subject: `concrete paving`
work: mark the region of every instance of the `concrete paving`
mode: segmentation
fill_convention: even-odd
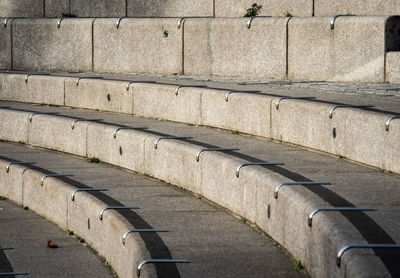
[[[161,240],[156,240],[152,237],[142,234],[154,259],[169,256],[176,259],[188,259],[193,263],[178,265],[179,274],[172,269],[167,267],[160,271],[160,277],[217,277],[303,277],[308,275],[304,272],[295,270],[295,261],[270,239],[262,235],[240,220],[230,215],[224,210],[174,186],[102,163],[98,164],[92,163],[83,158],[40,149],[35,149],[20,145],[0,142],[0,158],[14,160],[30,160],[36,163],[32,168],[55,172],[68,172],[75,176],[62,179],[77,186],[82,185],[93,187],[100,187],[109,189],[106,195],[101,193],[95,195],[111,204],[117,204],[140,206],[140,210],[121,212],[135,227],[167,229],[168,233],[159,233]],[[53,237],[54,241],[63,246],[63,241],[58,237]],[[16,235],[14,241],[20,239],[22,245],[25,241]],[[76,277],[90,277],[84,275]]]
[[[28,210],[7,201],[1,199],[0,204],[0,244],[1,248],[13,246],[14,250],[0,251],[0,272],[27,272],[30,276],[15,276],[18,277],[66,277],[115,277],[113,273],[106,267],[99,257],[94,254],[86,247],[77,241],[77,239],[41,217]],[[47,248],[48,240],[52,240],[59,247],[56,249]],[[4,277],[15,277],[10,275]]]
[[[242,136],[204,127],[195,127],[187,125],[119,115],[72,109],[1,102],[1,106],[7,106],[19,109],[59,112],[60,115],[67,115],[86,118],[102,118],[105,122],[135,126],[146,126],[150,129],[142,132],[149,132],[155,134],[182,135],[195,137],[189,143],[202,146],[237,147],[241,150],[228,154],[240,160],[247,161],[265,161],[284,162],[285,166],[277,166],[268,168],[294,181],[329,181],[334,185],[328,186],[314,186],[301,189],[303,194],[312,201],[317,196],[326,202],[322,206],[335,207],[345,206],[350,207],[373,207],[378,211],[372,212],[342,213],[333,213],[328,216],[335,220],[336,224],[332,232],[339,233],[339,237],[350,242],[389,243],[400,243],[400,224],[397,220],[400,215],[398,186],[400,182],[400,175],[391,174],[350,163],[344,160],[308,151],[247,136]],[[400,256],[386,252],[376,251],[374,254],[378,255],[393,276],[400,275],[399,265],[395,262]],[[30,158],[25,156],[21,160]]]

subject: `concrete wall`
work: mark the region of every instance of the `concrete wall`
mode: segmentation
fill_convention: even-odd
[[[0,69],[10,69],[11,67],[11,47],[11,24],[12,20],[9,20],[7,26],[4,27],[4,20],[7,20],[3,18],[1,20],[3,26],[0,26],[0,56]],[[0,6],[0,10],[1,12],[1,8]]]
[[[0,0],[0,17],[44,17],[44,0]]]
[[[331,16],[341,14],[369,15],[373,16],[374,15],[380,16],[385,15],[393,15],[400,14],[400,6],[398,0],[362,0],[364,1],[356,0],[314,0],[315,16]]]
[[[94,70],[101,72],[130,72],[160,74],[176,74],[181,73],[182,63],[182,30],[177,29],[177,19],[135,19],[131,18],[121,20],[119,28],[116,28],[116,19],[97,19],[94,24],[94,36],[93,40],[94,52]]]
[[[92,19],[68,19],[63,20],[59,28],[57,28],[57,19],[17,19],[13,21],[13,39],[12,43],[13,59],[13,68],[17,70],[23,70],[25,69],[39,71],[91,71],[92,67]]]
[[[289,22],[288,71],[288,79],[336,81],[369,82],[384,82],[384,64],[385,42],[385,26],[387,17],[337,17],[334,29],[330,28],[331,17],[319,17],[317,18],[294,18]]]
[[[133,17],[186,17],[195,16],[208,17],[213,16],[213,0],[166,0],[162,1],[152,0],[127,0],[127,15]]]
[[[184,24],[184,73],[190,75],[217,76],[235,76],[257,78],[255,77],[285,78],[286,74],[286,36],[287,18],[257,18],[252,21],[251,28],[247,28],[247,18],[237,19],[187,19]]]
[[[386,81],[392,83],[400,83],[400,52],[387,52],[386,55]]]

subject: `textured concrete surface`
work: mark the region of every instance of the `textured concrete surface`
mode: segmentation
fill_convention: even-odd
[[[354,252],[346,254],[341,269],[335,266],[335,257],[337,250],[346,244],[363,242],[374,243],[396,243],[399,239],[397,223],[394,219],[398,216],[398,175],[389,174],[352,164],[339,159],[249,137],[236,135],[211,129],[110,114],[48,107],[37,107],[37,109],[48,111],[57,111],[76,116],[91,118],[100,116],[110,123],[132,125],[147,125],[150,129],[144,133],[158,135],[165,134],[181,136],[189,134],[195,138],[187,143],[174,140],[164,140],[159,146],[160,156],[147,156],[146,163],[154,162],[163,174],[160,178],[165,179],[193,182],[189,177],[197,169],[201,169],[201,192],[209,198],[218,202],[231,209],[252,219],[256,216],[256,224],[286,248],[297,258],[301,259],[314,277],[340,276],[358,269],[362,272],[367,261],[373,264],[377,273],[389,273],[393,276],[398,275],[397,255],[382,251],[375,251],[364,257],[364,253]],[[315,207],[333,207],[374,207],[378,212],[363,213],[321,213],[315,217],[312,230],[307,225],[307,216]],[[330,181],[332,186],[287,186],[281,189],[277,200],[273,198],[273,191],[279,182],[290,181]],[[241,151],[226,154],[209,152],[203,153],[197,167],[187,163],[195,162],[196,148],[215,146],[226,148],[239,147]],[[242,169],[239,180],[235,182],[235,171],[240,162],[253,161],[283,162],[286,166],[278,167],[250,167]],[[154,151],[153,140],[147,140],[148,144],[145,149]],[[22,108],[35,108],[28,105],[15,104],[11,106]],[[163,157],[164,151],[168,154],[167,158],[156,160]],[[212,186],[213,181],[222,181]],[[257,203],[255,216],[253,209]]]
[[[13,22],[13,41],[12,45],[13,57],[13,68],[21,70],[24,69],[34,70],[67,71],[73,72],[82,71],[90,71],[92,67],[92,19],[77,19],[65,18],[61,23],[60,28],[57,28],[58,19],[15,19]]]
[[[133,112],[135,115],[169,120],[194,124],[201,124],[201,100],[203,91],[202,88],[179,88],[176,86],[161,86],[154,84],[133,84],[132,89],[134,102]]]
[[[260,13],[261,16],[267,16],[284,17],[288,13],[294,16],[312,16],[313,10],[313,0],[302,0],[298,1],[286,0],[261,0],[256,2],[257,4],[262,6]],[[215,17],[242,17],[246,14],[246,10],[250,8],[254,1],[250,0],[215,0]]]
[[[126,0],[70,0],[70,13],[79,17],[119,17],[126,16]]]
[[[289,25],[288,66],[288,78],[304,80],[346,81],[355,82],[359,81],[368,82],[384,82],[384,69],[385,37],[386,17],[342,17],[337,18],[335,22],[335,28],[331,29],[330,25],[331,17],[293,18],[289,21]]]
[[[128,16],[133,17],[186,17],[195,16],[206,17],[213,16],[213,0],[166,0],[162,1],[152,0],[127,0],[127,12]]]
[[[45,16],[48,17],[57,17],[59,18],[63,16],[63,14],[70,14],[69,5],[70,0],[45,0]]]
[[[178,19],[142,19],[126,18],[121,21],[118,29],[116,25],[117,19],[96,19],[94,26],[94,36],[93,40],[94,54],[94,71],[103,72],[127,72],[165,74],[181,73],[182,65],[182,29],[177,29],[177,23]]]
[[[400,7],[398,1],[394,0],[366,0],[362,1],[356,0],[314,0],[314,12],[315,16],[332,16],[340,14],[355,14],[360,16],[367,15],[375,15],[379,16],[386,15],[395,15],[400,13]]]
[[[271,78],[284,78],[286,74],[286,30],[288,18],[257,18],[253,20],[250,29],[247,28],[247,18],[227,19],[189,19],[184,22],[184,73],[189,75],[218,76],[264,77],[267,76]]]
[[[5,69],[10,69],[11,67],[11,21],[10,19],[6,27],[0,28],[0,38],[1,36],[0,45],[0,68]],[[2,23],[4,19],[1,19]],[[1,12],[1,8],[0,6],[0,10]]]
[[[386,55],[386,81],[392,83],[400,83],[400,52],[387,52]]]
[[[66,232],[30,211],[6,201],[0,201],[0,207],[1,211],[0,218],[0,229],[2,236],[0,242],[1,247],[14,247],[14,250],[7,251],[3,251],[14,272],[28,272],[30,277],[114,277],[101,261],[99,257],[95,256],[90,250],[78,242],[74,237],[68,236]],[[48,240],[51,240],[60,247],[57,249],[50,249],[46,248]],[[3,257],[0,263],[2,272],[12,270],[5,268],[5,261]]]
[[[65,80],[65,105],[73,107],[77,107],[102,110],[112,112],[132,114],[133,112],[133,95],[130,91],[126,91],[126,82],[112,81],[106,81],[90,79],[84,79],[77,81],[77,78],[69,78]],[[79,82],[77,86],[76,82]]]
[[[2,0],[0,3],[0,17],[43,17],[43,12],[44,0]]]
[[[140,210],[121,212],[105,211],[103,222],[95,218],[90,219],[90,229],[93,237],[94,231],[98,230],[98,236],[103,238],[104,248],[113,248],[116,252],[123,252],[134,243],[133,238],[143,238],[153,258],[161,258],[168,255],[174,258],[182,258],[192,260],[191,264],[176,264],[179,274],[170,268],[157,268],[158,277],[192,277],[198,275],[210,277],[230,277],[234,276],[243,277],[305,277],[305,273],[294,270],[295,262],[268,238],[261,235],[250,227],[228,214],[222,209],[198,198],[182,190],[159,181],[136,174],[118,169],[110,165],[89,163],[84,159],[53,152],[29,148],[19,145],[0,143],[0,154],[13,159],[24,160],[28,157],[36,162],[37,166],[52,172],[68,171],[75,175],[68,180],[78,186],[100,187],[110,189],[106,194],[92,194],[91,199],[99,198],[109,203],[118,202],[125,205],[140,206]],[[101,229],[114,229],[119,233],[117,223],[110,223],[114,214],[125,218],[127,223],[138,228],[168,229],[168,233],[159,233],[156,240],[153,234],[129,234],[125,246],[121,242],[121,234],[115,233],[118,242],[111,238],[105,238]],[[87,225],[87,219],[78,216],[84,211],[92,211],[97,215],[99,208],[87,202],[83,202],[85,193],[77,193],[75,204],[71,204],[69,212],[78,217],[74,217],[84,230]],[[165,271],[170,271],[168,276]],[[86,234],[90,232],[86,228]]]

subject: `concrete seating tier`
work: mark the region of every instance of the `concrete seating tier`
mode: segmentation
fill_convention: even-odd
[[[300,80],[369,82],[398,82],[397,52],[400,48],[399,39],[400,17],[357,17],[343,16],[336,18],[333,30],[331,26],[332,17],[284,18],[256,18],[252,20],[241,18],[223,19],[191,18],[181,21],[177,18],[164,19],[136,18],[125,18],[117,23],[117,19],[13,19],[8,21],[7,27],[0,29],[0,35],[3,46],[0,50],[0,68],[18,70],[44,71],[138,73],[236,77],[269,78]],[[181,22],[180,29],[177,22]]]
[[[177,17],[184,16],[221,17],[242,17],[255,1],[251,0],[166,0],[162,1],[150,0],[146,1],[142,0],[3,0],[0,4],[0,16],[7,17],[59,17],[64,14],[68,14],[80,17],[120,17],[124,16],[139,17]],[[355,0],[346,1],[320,0],[259,0],[256,3],[262,6],[260,15],[265,16],[273,16],[282,17],[287,15],[300,16],[331,16],[339,14],[378,15],[391,15],[400,13],[400,8],[396,0],[365,0],[367,1]]]
[[[134,82],[85,77],[81,78],[69,76],[33,75],[18,73],[1,73],[0,78],[0,99],[5,100],[81,108],[120,113],[131,115],[161,119],[191,124],[216,127],[231,130],[298,145],[343,157],[387,171],[399,173],[400,144],[397,139],[400,135],[400,121],[396,118],[389,120],[396,114],[382,110],[365,110],[355,107],[341,107],[349,103],[335,103],[316,100],[287,99],[279,100],[283,96],[227,89],[215,89],[203,87]],[[83,149],[77,153],[84,154]]]
[[[339,249],[349,243],[398,243],[398,227],[394,220],[398,216],[397,199],[399,177],[378,172],[335,159],[245,137],[208,130],[203,130],[199,127],[178,126],[125,116],[60,108],[7,103],[2,104],[9,107],[0,109],[0,139],[13,141],[88,157],[98,157],[103,161],[149,175],[199,194],[225,207],[259,226],[305,265],[311,275],[315,277],[344,277],[356,275],[367,277],[379,275],[399,275],[397,254],[366,250],[349,251],[342,259],[341,267],[337,267],[335,259]],[[349,214],[321,213],[314,218],[311,229],[307,222],[310,212],[317,207],[365,207],[372,204],[378,212]],[[332,182],[331,186],[286,186],[274,194],[279,184],[292,181],[313,182]],[[238,170],[239,164],[259,161],[284,162],[286,166],[244,167]],[[230,147],[239,147],[243,152],[198,152],[203,148]],[[159,140],[165,136],[182,136],[184,133],[194,137],[190,140]],[[126,127],[144,126],[148,123],[154,125],[147,130],[118,129],[122,125]],[[56,112],[61,115],[32,114],[33,112]],[[85,119],[103,119],[104,123],[95,123]],[[71,129],[74,119],[82,119]],[[161,130],[171,130],[167,134]]]

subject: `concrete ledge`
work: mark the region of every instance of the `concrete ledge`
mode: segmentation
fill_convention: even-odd
[[[125,246],[121,243],[121,237],[126,231],[133,228],[131,224],[119,214],[113,211],[108,211],[104,214],[103,221],[99,220],[99,212],[107,205],[85,192],[81,192],[78,197],[73,203],[71,200],[71,194],[75,188],[69,184],[53,178],[47,178],[41,187],[40,180],[44,174],[34,170],[28,169],[21,165],[15,165],[10,169],[9,173],[5,173],[5,167],[9,162],[0,159],[0,185],[1,195],[20,205],[27,206],[32,210],[65,230],[72,230],[76,234],[83,238],[104,257],[106,257],[120,277],[136,277],[136,266],[143,260],[150,258],[150,255],[140,235],[133,235],[127,238]],[[154,265],[150,265],[142,271],[143,277],[156,277],[156,271]]]
[[[200,124],[201,120],[201,98],[203,89],[199,88],[189,88],[183,87],[178,89],[177,86],[162,85],[154,84],[136,83],[130,86],[133,92],[134,106],[133,111],[135,115],[162,119],[193,124]]]
[[[247,26],[248,18],[238,18],[236,19],[187,19],[184,24],[184,73],[189,75],[218,76],[262,77],[277,78],[286,78],[286,31],[288,18],[257,18],[253,20],[250,30]]]
[[[346,242],[350,241],[355,242],[362,240],[362,236],[339,214],[335,217],[319,216],[311,229],[307,226],[307,216],[313,208],[326,204],[312,192],[303,187],[287,187],[281,190],[278,199],[274,199],[273,192],[275,188],[279,183],[287,181],[283,176],[260,167],[245,168],[241,173],[241,177],[237,178],[235,174],[235,170],[240,161],[218,152],[206,152],[201,155],[200,162],[196,162],[196,154],[200,147],[176,140],[161,140],[157,149],[153,148],[155,136],[147,136],[144,141],[145,167],[144,173],[193,191],[253,221],[296,257],[302,261],[312,276],[319,277],[333,276],[340,277],[345,277],[348,272],[354,272],[365,264],[373,261],[375,268],[371,275],[376,273],[385,274],[386,269],[381,265],[376,257],[367,256],[366,260],[349,252],[343,260],[343,266],[339,269],[335,263],[335,256],[340,247]],[[88,239],[99,251],[116,250],[114,246],[119,242],[118,238],[113,238],[120,226],[111,221],[112,212],[108,213],[102,222],[95,222],[93,214],[97,216],[102,204],[87,202],[81,207],[76,207],[74,212],[69,209],[71,214],[80,215],[76,228],[81,227],[83,233],[90,235],[96,234],[96,239]],[[54,141],[52,132],[65,124],[65,118],[58,116],[42,116],[49,128],[42,130],[42,138]],[[106,135],[105,129],[111,131],[110,127],[106,128],[104,124],[99,123],[90,126],[89,131],[85,133],[87,137]],[[62,149],[66,152],[81,155],[72,145],[66,144],[61,148],[47,142],[43,140],[37,140],[39,146],[54,149]],[[30,196],[36,192],[37,174],[32,174],[32,179],[25,190],[24,196]],[[125,140],[142,142],[141,137],[135,139],[139,132],[127,132]],[[54,193],[49,185],[45,184],[41,192],[46,196]],[[87,224],[87,218],[91,219],[90,231],[84,231]],[[91,143],[100,138],[87,139]],[[120,265],[124,271],[130,271],[123,268],[124,264],[122,261]],[[32,206],[40,206],[39,202],[34,202]],[[82,212],[88,213],[87,217],[82,217]],[[68,136],[63,136],[64,141],[68,141]],[[121,160],[114,163],[122,163],[129,165]],[[321,221],[326,221],[325,225],[320,225]],[[268,218],[268,207],[270,207],[270,214]],[[67,221],[72,228],[71,220]],[[130,262],[138,260],[131,258]],[[100,133],[94,132],[98,128]],[[116,258],[116,265],[120,264]],[[339,116],[337,112],[334,117]]]
[[[94,26],[94,35],[93,39],[94,55],[94,71],[103,72],[130,72],[143,73],[166,74],[174,74],[181,73],[182,65],[182,29],[177,29],[177,19],[144,19],[126,18],[121,21],[118,29],[116,25],[117,19],[96,19]]]
[[[0,116],[2,120],[0,122],[0,135],[3,140],[14,141],[12,142],[28,143],[28,130],[29,118],[28,120],[29,113],[25,112],[13,111],[6,110],[4,109],[0,109]]]
[[[235,92],[227,96],[230,91],[206,89],[208,90],[203,90],[201,104],[202,102],[202,114],[201,124],[207,126],[217,127],[230,130],[236,130],[245,133],[270,138],[270,102],[274,98],[262,95],[249,94],[245,92]]]
[[[288,71],[288,79],[310,80],[366,82],[384,82],[384,68],[385,52],[389,38],[385,38],[385,32],[387,25],[388,17],[353,17],[344,16],[336,18],[333,30],[330,26],[331,17],[298,18],[294,18],[289,22]]]
[[[32,122],[28,122],[28,136],[29,144],[56,150],[75,154],[83,156],[86,156],[87,152],[86,148],[87,146],[86,140],[87,128],[92,123],[85,121],[80,121],[75,124],[74,129],[72,129],[73,118],[60,117],[49,115],[39,115],[32,117]]]
[[[26,69],[28,70],[67,71],[73,72],[82,71],[91,71],[92,67],[92,25],[93,19],[78,19],[64,18],[60,24],[60,28],[57,27],[58,19],[15,19],[12,24],[13,32],[12,50],[13,52],[13,69],[22,70]]]
[[[133,97],[131,92],[126,90],[126,86],[127,82],[106,80],[90,79],[85,79],[79,80],[78,86],[76,83],[78,78],[67,78],[65,81],[65,106],[84,108],[113,112],[131,114],[133,113]]]

